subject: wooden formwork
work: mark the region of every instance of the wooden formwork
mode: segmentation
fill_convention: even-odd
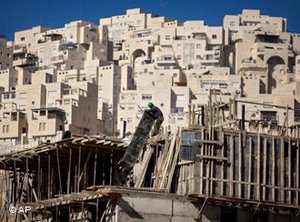
[[[201,130],[195,131],[182,131],[180,149],[180,153],[178,167],[178,176],[176,193],[182,195],[195,194],[201,196],[237,199],[247,201],[253,201],[258,204],[263,203],[264,205],[277,206],[299,209],[300,193],[300,174],[299,169],[300,153],[299,138],[283,136],[274,136],[257,133],[249,133],[239,130],[221,130],[202,128]]]

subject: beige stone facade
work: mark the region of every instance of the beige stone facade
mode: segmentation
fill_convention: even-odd
[[[243,10],[241,15],[226,15],[222,26],[213,27],[206,25],[204,21],[187,21],[183,22],[144,12],[140,9],[128,9],[126,14],[99,19],[99,25],[80,20],[68,23],[64,27],[55,29],[38,26],[28,30],[16,32],[14,41],[8,42],[4,37],[0,37],[0,142],[4,144],[14,144],[27,145],[60,139],[64,131],[68,130],[76,134],[95,134],[104,133],[116,136],[122,136],[127,132],[133,133],[148,102],[151,101],[163,110],[165,118],[163,126],[171,130],[181,126],[186,126],[189,104],[198,108],[207,103],[210,88],[217,92],[215,99],[225,103],[232,99],[258,102],[265,105],[246,105],[246,119],[263,119],[281,124],[286,124],[284,116],[288,116],[288,124],[292,125],[300,120],[299,108],[300,88],[300,34],[289,33],[287,29],[287,19],[262,15],[259,10]],[[285,109],[275,108],[275,104],[291,107],[287,114]],[[238,118],[240,113],[238,106]]]

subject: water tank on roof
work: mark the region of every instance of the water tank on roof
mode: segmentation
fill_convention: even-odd
[[[70,42],[72,41],[68,41],[66,42],[65,42],[59,45],[59,49],[60,51],[67,50],[76,50],[78,48],[76,43]]]

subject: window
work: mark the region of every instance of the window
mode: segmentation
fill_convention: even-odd
[[[151,100],[152,99],[152,95],[150,94],[142,94],[142,100]]]
[[[2,127],[2,133],[5,133],[6,126],[4,124]]]
[[[45,131],[46,127],[46,123],[44,121],[43,123],[39,123],[39,131]]]
[[[214,58],[214,56],[212,55],[207,55],[207,60],[213,60]]]
[[[11,96],[12,99],[16,98],[16,97],[15,93],[12,93]]]
[[[177,55],[177,60],[181,60],[181,55]]]
[[[168,55],[166,55],[165,57],[164,55],[164,60],[167,61],[168,61],[172,60],[172,56]]]
[[[25,41],[25,37],[21,37],[20,39],[21,41]]]
[[[20,93],[19,96],[20,99],[26,99],[27,95],[26,93]]]
[[[196,44],[196,48],[199,49],[201,49],[201,44]]]
[[[3,99],[9,99],[9,97],[10,99],[9,94],[3,94]]]
[[[217,35],[215,34],[213,34],[212,37],[212,39],[217,39]]]
[[[9,131],[9,125],[6,125],[6,133],[10,132]]]
[[[170,40],[170,35],[166,35],[165,38],[165,40]]]

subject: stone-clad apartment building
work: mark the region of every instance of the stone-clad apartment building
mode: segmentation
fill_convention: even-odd
[[[197,107],[207,103],[210,89],[216,89],[220,101],[227,102],[231,99],[240,99],[259,102],[266,105],[260,106],[253,104],[246,108],[246,119],[256,118],[276,121],[279,125],[283,123],[286,110],[270,106],[274,104],[292,107],[288,114],[288,124],[294,124],[300,120],[300,34],[288,32],[286,19],[261,15],[259,10],[245,10],[239,15],[226,15],[222,26],[214,27],[208,26],[202,21],[189,21],[183,22],[143,12],[141,9],[130,9],[123,15],[100,19],[99,25],[84,21],[73,21],[60,28],[54,29],[38,26],[28,30],[15,32],[14,41],[7,41],[4,36],[0,37],[0,141],[3,146],[31,146],[48,140],[53,141],[61,139],[64,131],[69,130],[74,134],[98,134],[102,133],[121,137],[125,132],[133,132],[148,102],[151,101],[162,109],[165,117],[164,126],[172,129],[178,126],[186,126],[188,108],[191,103]]]

